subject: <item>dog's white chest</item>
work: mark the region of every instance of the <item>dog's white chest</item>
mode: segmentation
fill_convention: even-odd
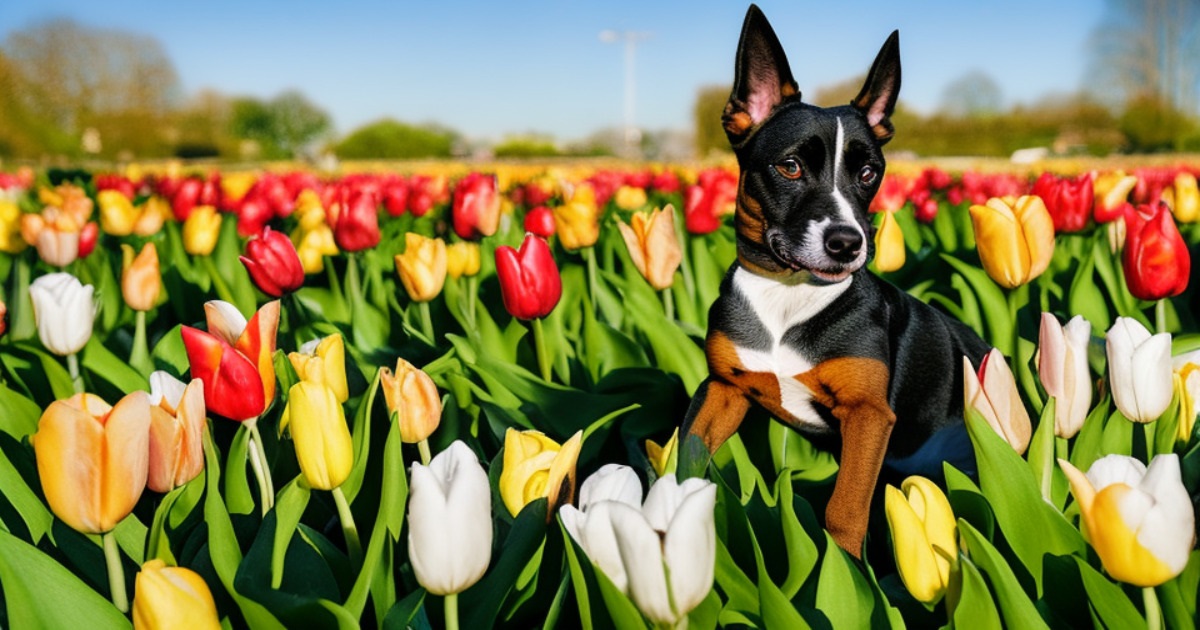
[[[739,360],[748,371],[774,374],[779,384],[780,406],[792,416],[792,420],[820,433],[830,428],[812,406],[810,391],[794,377],[812,369],[813,362],[783,340],[788,330],[807,321],[825,308],[849,288],[852,277],[834,285],[818,286],[806,284],[787,284],[759,276],[739,268],[733,278],[734,285],[746,298],[752,310],[769,337],[767,348],[736,347]]]

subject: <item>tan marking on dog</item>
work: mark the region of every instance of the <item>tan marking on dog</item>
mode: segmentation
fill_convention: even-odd
[[[727,105],[722,118],[723,125],[727,133],[736,136],[741,136],[746,134],[754,124],[753,119],[743,106],[738,106],[731,100]]]
[[[748,370],[742,363],[738,355],[737,349],[733,342],[721,331],[713,331],[708,337],[706,343],[706,355],[708,359],[710,373],[739,389],[744,395],[758,402],[773,413],[782,411],[780,390],[777,376],[772,373]]]
[[[841,357],[824,361],[796,378],[813,392],[813,400],[829,408],[839,421],[842,446],[840,466],[832,496],[826,510],[826,528],[837,543],[851,555],[859,558],[866,533],[870,504],[886,452],[889,438],[896,418],[888,402],[889,367],[879,360],[849,357]]]
[[[750,402],[739,388],[712,378],[708,383],[703,403],[693,419],[688,434],[700,436],[710,454],[714,452],[735,433],[747,414]]]

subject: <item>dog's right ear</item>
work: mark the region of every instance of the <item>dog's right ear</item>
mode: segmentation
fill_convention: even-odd
[[[748,137],[750,131],[765,120],[776,106],[789,98],[800,98],[800,92],[793,78],[783,49],[775,33],[761,10],[753,3],[747,11],[737,51],[734,86],[722,117],[723,126],[732,145],[736,147]]]

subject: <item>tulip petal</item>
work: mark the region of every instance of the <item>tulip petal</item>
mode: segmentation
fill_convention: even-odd
[[[643,492],[640,480],[631,467],[614,463],[609,463],[602,466],[581,483],[579,494],[579,504],[581,509],[586,512],[594,505],[604,501],[615,501],[639,508],[642,503]]]
[[[666,577],[662,543],[658,533],[641,513],[635,509],[618,503],[609,503],[609,516],[612,528],[615,533],[621,558],[629,580],[629,594],[639,608],[652,622],[674,624],[680,616],[673,609]]]
[[[926,603],[936,602],[944,591],[945,585],[941,580],[936,558],[926,535],[923,523],[900,490],[889,484],[885,489],[885,510],[892,539],[894,552],[901,579],[908,591],[919,601]]]
[[[148,472],[150,417],[149,401],[146,393],[138,391],[128,394],[114,405],[107,418],[104,433],[104,456],[102,460],[101,515],[102,532],[111,530],[132,511],[146,486]]]
[[[602,501],[591,506],[587,511],[581,525],[578,539],[591,561],[605,574],[619,591],[629,594],[629,579],[622,559],[619,545],[612,521],[612,511],[621,507],[637,511],[635,507],[611,501]]]
[[[703,487],[688,494],[676,511],[662,541],[664,559],[669,571],[671,600],[677,614],[681,617],[699,605],[712,589],[715,572],[716,537],[714,515],[716,496],[716,484],[698,479],[703,482]]]
[[[219,300],[212,300],[205,303],[205,308],[207,328],[209,333],[218,337],[230,346],[234,346],[247,327],[247,321],[245,317],[233,304]]]
[[[42,415],[33,442],[42,490],[52,511],[71,528],[83,533],[94,534],[103,532],[100,502],[102,467],[95,454],[102,452],[105,439],[103,426],[76,404],[60,400],[51,404]]]
[[[449,448],[435,456],[428,467],[414,462],[411,474],[411,490],[409,498],[409,554],[418,582],[430,592],[439,595],[461,592],[477,581],[485,572],[490,561],[492,539],[491,492],[487,476],[473,451],[460,441],[455,441]]]
[[[267,404],[263,393],[262,378],[254,364],[218,337],[191,327],[183,326],[181,332],[191,367],[192,379],[202,379],[206,404],[211,412],[239,422],[262,414]]]

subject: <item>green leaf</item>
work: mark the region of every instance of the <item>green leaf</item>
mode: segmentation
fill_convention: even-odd
[[[230,513],[235,514],[248,514],[254,511],[255,505],[248,478],[247,467],[249,455],[250,432],[244,423],[239,425],[230,447],[224,471],[227,476],[225,484],[226,504]]]
[[[759,605],[763,622],[766,628],[810,628],[809,624],[800,614],[786,595],[770,580],[765,571],[759,571],[758,587]],[[834,620],[834,627],[842,627]],[[868,625],[845,627],[870,627]]]
[[[621,629],[630,628],[645,628],[647,625],[638,609],[632,600],[621,592],[602,571],[597,569],[593,573],[599,587],[606,610],[616,627]]]
[[[845,553],[826,532],[826,552],[821,565],[817,586],[816,607],[827,615],[834,628],[869,628],[875,602],[872,590],[866,579]]]
[[[405,630],[414,626],[413,621],[417,614],[424,604],[426,592],[423,588],[418,588],[391,607],[384,618],[382,626],[384,630]]]
[[[987,274],[984,270],[966,263],[950,255],[942,254],[941,258],[965,278],[976,293],[987,322],[989,333],[988,338],[992,345],[999,348],[1011,348],[1014,332],[1014,324],[1009,314],[1008,304],[1003,291]]]
[[[1046,554],[1063,555],[1084,553],[1085,544],[1077,529],[1066,520],[1058,510],[1044,501],[1028,465],[1003,438],[998,435],[977,412],[969,411],[965,419],[975,452],[978,465],[981,489],[994,510],[1001,530],[1017,555],[1033,577],[1040,592],[1042,575],[1042,557]]]
[[[962,578],[962,592],[958,603],[953,612],[953,623],[956,627],[984,630],[999,630],[1003,627],[996,607],[984,578],[972,562],[964,556],[960,555],[959,568]]]
[[[995,593],[995,599],[1002,615],[1005,627],[1014,628],[1036,628],[1047,627],[1030,597],[1021,587],[1008,563],[996,548],[969,523],[960,518],[958,524],[963,549],[968,556],[987,576]]]
[[[1056,462],[1057,439],[1055,435],[1055,416],[1056,400],[1051,396],[1043,409],[1029,447],[1027,460],[1036,483],[1042,495],[1060,510],[1065,503],[1067,492],[1067,481]]]
[[[832,454],[828,451],[816,448],[810,441],[794,429],[772,418],[768,428],[768,436],[772,459],[777,475],[787,468],[792,480],[824,481],[837,473],[838,465]]]
[[[718,537],[717,543],[716,560],[714,578],[715,583],[728,598],[722,618],[730,612],[735,612],[747,617],[759,615],[761,609],[760,592],[754,581],[750,579],[738,565],[730,553],[725,541]]]
[[[26,483],[5,450],[0,450],[0,491],[21,517],[33,541],[37,544],[49,531],[54,521],[54,517],[39,497]]]
[[[0,530],[0,586],[3,590],[7,614],[6,624],[13,628],[129,628],[131,623],[109,601],[90,588],[63,566],[39,550],[5,531]]]
[[[788,476],[780,474],[776,484],[777,502],[780,513],[783,536],[788,559],[788,575],[780,589],[783,595],[789,600],[794,597],[811,573],[817,562],[819,555],[817,545],[801,524],[796,512],[795,502],[797,498],[793,496],[792,484]]]
[[[42,412],[41,408],[35,402],[11,389],[4,383],[0,381],[0,430],[19,440],[36,432]]]
[[[352,442],[354,457],[352,467],[349,475],[341,487],[348,503],[353,503],[362,485],[366,472],[370,453],[372,413],[381,378],[381,372],[377,370],[370,386],[361,398],[355,413],[352,430]]]
[[[311,490],[304,480],[303,475],[298,475],[279,492],[275,506],[276,525],[274,534],[271,561],[271,585],[273,589],[279,589],[283,581],[285,557],[290,543],[310,498]]]
[[[182,339],[181,326],[175,326],[158,341],[151,352],[151,357],[157,369],[166,371],[178,378],[190,369],[190,363]]]
[[[1139,627],[1145,623],[1134,604],[1128,599],[1120,586],[1110,581],[1083,559],[1075,558],[1079,567],[1080,575],[1092,609],[1107,628],[1130,628]]]
[[[387,564],[383,556],[389,548],[385,542],[390,534],[392,540],[399,539],[408,491],[404,470],[399,429],[397,423],[391,423],[384,449],[380,509],[365,552],[363,566],[344,605],[355,617],[361,617],[369,591],[381,562]]]
[[[501,554],[492,565],[486,576],[462,594],[461,602],[464,612],[464,626],[472,628],[492,627],[507,595],[517,584],[518,578],[540,548],[546,536],[548,502],[543,498],[527,504],[517,516],[509,533],[501,547]]]
[[[98,378],[112,385],[122,392],[126,394],[136,391],[145,391],[149,389],[149,381],[136,370],[130,366],[127,360],[120,359],[105,347],[96,336],[92,336],[82,351],[82,367],[90,372],[94,378]]]
[[[1093,331],[1107,331],[1112,323],[1112,318],[1108,310],[1106,297],[1095,282],[1095,255],[1087,255],[1077,262],[1079,266],[1072,280],[1068,293],[1068,313],[1081,315],[1091,323]],[[1094,241],[1094,247],[1104,247],[1102,241]]]

